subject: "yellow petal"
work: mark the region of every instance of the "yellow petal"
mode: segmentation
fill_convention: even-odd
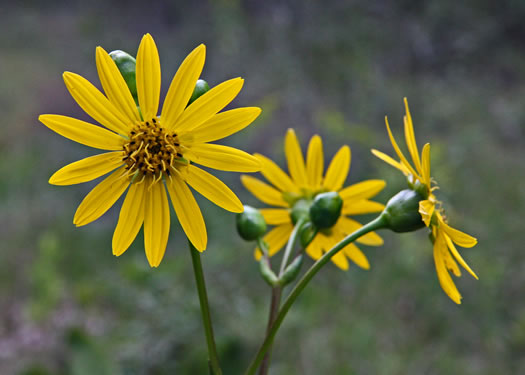
[[[113,254],[118,257],[126,251],[134,240],[144,221],[145,201],[145,191],[148,186],[144,183],[139,184],[131,184],[121,209],[119,216],[118,222],[113,235],[112,244]]]
[[[322,140],[318,135],[314,135],[311,139],[308,147],[306,167],[308,180],[309,184],[314,190],[318,190],[321,186],[323,174],[324,166],[324,160]]]
[[[444,242],[443,236],[437,236],[436,240],[434,244],[434,259],[439,282],[442,288],[447,295],[457,304],[461,304],[461,296],[447,270],[445,264],[443,253],[446,249],[446,245]]]
[[[178,132],[184,132],[193,130],[211,118],[233,100],[241,90],[244,80],[240,78],[236,78],[226,81],[211,89],[194,101],[191,105],[187,107],[173,126],[173,129]]]
[[[186,107],[194,91],[196,83],[200,76],[205,62],[206,50],[204,44],[200,44],[187,56],[180,66],[172,81],[163,104],[161,117],[163,125],[167,130],[172,130],[177,120]]]
[[[184,231],[190,242],[194,245],[197,250],[201,252],[205,250],[207,245],[207,234],[204,220],[201,211],[190,190],[184,181],[177,176],[173,176],[170,180],[167,180],[168,191],[178,219]]]
[[[159,106],[159,102],[161,83],[161,75],[160,62],[157,48],[152,36],[148,32],[142,39],[137,53],[136,66],[136,82],[138,99],[143,118],[145,120],[149,120],[156,117]]]
[[[127,134],[130,125],[125,114],[121,113],[97,88],[84,78],[77,74],[69,72],[64,72],[63,77],[64,81],[68,90],[74,99],[78,104],[88,115],[107,128],[119,134]]]
[[[386,207],[382,204],[377,202],[366,200],[352,201],[354,200],[343,201],[342,215],[355,215],[373,213],[380,212]]]
[[[299,190],[289,177],[278,165],[268,158],[260,154],[255,153],[254,156],[260,161],[261,165],[261,174],[270,182],[282,192],[298,192]]]
[[[468,265],[461,256],[454,245],[452,241],[448,236],[448,235],[444,234],[444,237],[446,241],[448,248],[452,254],[464,269],[466,269],[475,279],[479,279],[477,275],[474,272]]]
[[[422,175],[422,171],[421,164],[419,157],[419,153],[416,142],[415,137],[411,115],[409,110],[408,103],[406,98],[404,98],[405,107],[406,111],[406,115],[404,118],[404,127],[406,144],[415,166],[419,174]]]
[[[120,112],[126,116],[126,121],[132,124],[136,121],[140,121],[140,116],[137,109],[136,104],[130,91],[121,73],[113,60],[105,50],[101,47],[97,47],[96,52],[96,62],[98,74],[103,88],[111,103],[117,107]]]
[[[308,183],[305,165],[302,152],[295,133],[293,129],[288,129],[285,139],[285,153],[288,165],[289,172],[296,185],[300,187],[306,187]]]
[[[256,107],[243,107],[219,113],[214,115],[208,120],[190,132],[188,133],[183,133],[180,137],[181,142],[202,143],[209,142],[224,138],[241,130],[253,122],[258,117],[261,112],[261,109]]]
[[[257,158],[245,152],[228,146],[212,144],[200,144],[191,146],[190,157],[191,161],[204,166],[207,167],[219,170],[239,172],[255,172],[260,170],[261,166]]]
[[[112,171],[123,164],[122,157],[122,152],[116,151],[118,152],[113,152],[101,154],[89,157],[70,164],[62,168],[53,174],[49,180],[49,184],[60,185],[71,185],[93,180]]]
[[[229,211],[238,213],[243,211],[243,205],[236,195],[219,179],[207,172],[191,164],[187,166],[187,173],[183,173],[183,177],[188,184],[205,197],[217,205]]]
[[[323,184],[324,187],[331,191],[337,191],[341,189],[347,177],[350,168],[351,156],[351,152],[349,147],[345,145],[346,146],[341,147],[332,160],[327,170]]]
[[[150,185],[151,179],[146,179],[145,183],[147,184],[145,200],[144,227],[144,236],[145,250],[147,258],[151,267],[158,267],[161,262],[165,252],[169,235],[170,225],[170,218],[169,205],[166,192],[162,181]]]
[[[422,152],[422,158],[423,162],[422,167],[422,172],[423,184],[425,184],[430,189],[431,182],[430,171],[430,144],[428,143],[424,145]]]
[[[394,138],[390,129],[387,117],[385,115],[385,121],[390,140],[395,151],[401,161],[401,162],[412,175],[417,176],[418,176],[418,173],[416,172],[408,161],[403,154],[397,144]]]
[[[410,174],[410,171],[402,164],[396,161],[389,156],[377,150],[373,149],[371,151],[374,155],[388,164],[394,167],[402,172],[406,175]]]
[[[58,115],[40,115],[39,120],[52,130],[61,135],[67,138],[90,147],[106,150],[122,150],[124,142],[124,138],[98,126],[79,120],[70,117]]]
[[[317,260],[322,257],[323,251],[322,251],[320,235],[318,234],[307,247],[306,252],[310,257],[316,261]]]
[[[253,177],[246,175],[241,175],[241,181],[245,188],[251,192],[256,198],[265,203],[270,205],[282,207],[288,207],[288,205],[283,199],[281,193],[272,187],[257,179]]]
[[[477,239],[465,233],[451,227],[441,221],[439,226],[442,227],[444,231],[450,238],[454,243],[462,247],[469,248],[475,246],[477,243]]]
[[[272,256],[280,250],[282,249],[285,244],[286,244],[293,229],[293,225],[291,223],[278,226],[269,231],[262,239],[268,244],[269,252],[269,256]],[[258,261],[262,255],[262,253],[258,247],[255,251],[255,257]]]
[[[339,192],[340,197],[344,200],[358,200],[371,198],[377,194],[386,186],[386,182],[383,180],[367,180],[349,186],[343,189]]]
[[[289,209],[260,209],[259,211],[263,216],[266,224],[271,225],[279,225],[289,223],[291,222],[290,213]]]
[[[362,224],[350,218],[343,216],[341,216],[336,224],[338,230],[342,231],[342,236],[346,236],[354,232],[362,227]],[[358,238],[356,241],[363,244],[371,246],[380,246],[384,243],[382,238],[374,232],[370,232]]]
[[[367,270],[370,268],[370,265],[367,258],[364,254],[355,244],[351,243],[352,244],[347,245],[343,250],[346,255],[356,264],[361,268]]]
[[[346,271],[349,267],[349,264],[347,259],[342,249],[341,251],[337,252],[331,259],[334,264],[339,268]]]
[[[435,209],[435,203],[429,200],[424,200],[419,202],[419,212],[421,215],[422,219],[427,227],[430,225],[430,222]]]
[[[79,206],[74,216],[73,223],[77,226],[82,226],[94,221],[104,214],[121,196],[129,185],[129,179],[126,177],[122,177],[125,168],[120,168],[114,172],[96,186],[91,191],[84,199]]]

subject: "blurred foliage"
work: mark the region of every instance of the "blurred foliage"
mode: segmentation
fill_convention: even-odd
[[[252,126],[224,142],[251,152],[260,152],[284,164],[283,139],[287,127],[295,127],[304,147],[311,134],[322,135],[328,161],[344,143],[353,147],[349,183],[369,178],[384,178],[389,184],[379,197],[383,202],[405,185],[401,176],[369,153],[371,146],[392,154],[382,118],[387,114],[398,138],[402,132],[403,96],[409,97],[419,145],[431,141],[433,173],[443,189],[438,191],[453,225],[479,238],[479,246],[461,252],[480,277],[478,282],[466,275],[457,281],[464,303],[456,307],[440,289],[434,269],[431,247],[424,233],[385,236],[385,247],[365,249],[373,268],[369,272],[353,267],[345,274],[331,265],[321,272],[290,313],[276,339],[272,374],[525,374],[525,322],[523,233],[525,142],[525,27],[525,3],[519,0],[462,2],[376,1],[257,1],[253,0],[167,1],[36,1],[0,2],[0,46],[0,109],[3,115],[0,142],[0,353],[0,374],[47,375],[121,374],[126,375],[203,374],[207,372],[206,351],[194,281],[182,229],[174,221],[165,260],[157,270],[148,268],[140,236],[126,253],[118,259],[111,255],[111,238],[120,204],[95,223],[78,229],[71,224],[74,210],[93,183],[72,187],[48,186],[49,175],[67,163],[93,154],[86,148],[55,135],[36,121],[40,113],[55,113],[89,119],[70,97],[61,80],[62,71],[76,71],[96,84],[95,47],[100,44],[107,50],[121,49],[134,54],[143,33],[153,33],[161,54],[164,93],[183,56],[202,41],[209,48],[203,77],[212,86],[230,77],[241,76],[247,81],[234,106],[259,105],[264,111]],[[257,274],[252,249],[234,235],[234,216],[199,198],[208,227],[210,244],[203,258],[221,360],[226,374],[239,374],[252,357],[264,331],[270,292]],[[238,174],[218,173],[249,205],[259,204],[241,188]]]

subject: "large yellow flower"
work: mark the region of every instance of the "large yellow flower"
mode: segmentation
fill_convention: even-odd
[[[385,184],[384,180],[368,180],[343,188],[350,168],[351,152],[349,146],[344,146],[335,154],[323,178],[324,160],[322,141],[318,134],[312,137],[308,147],[306,164],[294,131],[289,128],[285,140],[285,151],[290,177],[272,161],[261,154],[255,154],[262,164],[261,174],[275,187],[273,187],[253,177],[245,175],[241,176],[243,185],[257,198],[264,203],[281,208],[260,209],[268,225],[276,225],[263,239],[269,244],[269,254],[273,255],[285,245],[293,229],[291,210],[296,202],[302,199],[310,201],[318,194],[324,192],[338,192],[343,201],[341,216],[331,228],[321,230],[307,248],[306,251],[315,261],[347,235],[361,227],[363,225],[347,216],[383,211],[384,205],[368,200],[384,188]],[[339,268],[345,270],[349,268],[348,258],[364,269],[370,268],[367,258],[355,244],[350,244],[331,258]],[[383,244],[383,240],[376,233],[372,232],[356,240],[362,244],[378,246]],[[256,253],[258,259],[261,255],[257,248]]]
[[[40,115],[39,120],[55,132],[76,142],[109,152],[89,157],[68,165],[56,172],[48,182],[57,185],[69,185],[89,181],[112,172],[87,195],[76,211],[73,222],[78,226],[86,225],[102,216],[129,187],[112,240],[113,254],[119,256],[130,246],[143,224],[146,256],[151,266],[159,266],[165,252],[170,228],[170,213],[166,187],[181,225],[188,238],[199,251],[206,250],[207,234],[202,214],[187,184],[220,207],[233,212],[240,212],[244,209],[236,195],[221,181],[192,163],[220,170],[243,172],[252,172],[260,170],[260,163],[255,157],[234,148],[208,143],[225,137],[249,125],[260,113],[260,108],[239,108],[219,113],[241,90],[243,83],[241,78],[231,79],[216,86],[187,106],[205,62],[205,45],[200,45],[187,56],[172,81],[158,117],[161,76],[159,57],[153,38],[147,33],[140,43],[136,63],[136,77],[139,108],[112,58],[99,46],[96,50],[96,62],[98,73],[105,95],[83,77],[66,71],[63,77],[70,94],[85,112],[107,129],[73,118],[57,115]]]
[[[461,303],[461,295],[458,291],[448,271],[452,271],[456,277],[462,276],[457,262],[478,280],[477,276],[466,263],[457,250],[454,244],[467,248],[475,246],[477,241],[474,237],[453,228],[447,224],[440,202],[436,198],[433,192],[437,188],[430,174],[430,143],[424,145],[420,158],[415,138],[412,120],[406,98],[404,98],[406,113],[404,119],[404,128],[406,144],[412,159],[414,167],[407,160],[397,144],[391,132],[387,118],[385,117],[386,126],[392,144],[396,153],[400,160],[399,162],[387,155],[377,150],[371,150],[374,155],[403,172],[413,187],[424,195],[427,199],[420,201],[419,206],[419,211],[426,226],[430,228],[433,247],[434,259],[439,282],[446,294],[457,304]]]

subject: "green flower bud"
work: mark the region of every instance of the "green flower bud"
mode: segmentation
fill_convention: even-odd
[[[298,222],[300,218],[307,218],[309,214],[310,204],[310,202],[304,199],[299,199],[301,200],[297,200],[293,206],[290,214],[292,222],[294,225]]]
[[[242,213],[237,214],[236,220],[236,224],[237,230],[239,234],[244,240],[249,241],[253,241],[262,236],[266,232],[267,228],[265,220],[260,211],[252,207],[245,205]]]
[[[317,195],[314,200],[309,210],[311,222],[319,229],[330,228],[336,223],[340,216],[343,204],[342,200],[337,192],[325,192]]]
[[[380,216],[385,223],[385,227],[395,232],[409,232],[417,230],[425,226],[420,213],[419,212],[419,201],[426,199],[418,192],[410,189],[406,189],[401,191],[389,200],[384,210]]]
[[[130,91],[136,102],[138,101],[137,95],[136,80],[136,60],[132,56],[125,52],[120,50],[116,50],[109,53],[110,56],[116,64],[126,83]]]
[[[302,265],[304,257],[303,254],[300,254],[289,264],[282,275],[279,279],[279,284],[284,287],[285,286],[295,280],[299,273]]]
[[[205,80],[200,79],[196,81],[196,85],[194,89],[194,91],[188,103],[188,106],[198,98],[208,91],[210,90],[210,88],[208,84]]]
[[[305,249],[312,241],[315,237],[315,236],[318,232],[318,228],[317,228],[311,223],[305,223],[300,230],[299,237],[302,248]]]
[[[408,182],[410,188],[415,191],[419,193],[424,199],[428,199],[430,192],[428,186],[422,183],[418,180],[416,178],[415,182]]]

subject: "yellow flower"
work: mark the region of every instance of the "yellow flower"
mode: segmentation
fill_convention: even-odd
[[[172,81],[158,117],[161,76],[159,57],[152,35],[146,34],[140,43],[136,63],[136,74],[139,109],[116,65],[106,51],[98,46],[96,50],[96,62],[98,73],[105,95],[83,77],[67,71],[62,75],[67,88],[74,99],[85,112],[107,129],[73,118],[57,115],[40,115],[39,120],[58,134],[82,144],[109,152],[89,157],[63,167],[50,178],[49,183],[57,185],[69,185],[89,181],[112,172],[87,195],[76,211],[73,222],[78,226],[86,225],[102,216],[119,198],[129,188],[122,206],[112,242],[113,254],[119,256],[127,250],[144,223],[145,254],[152,268],[159,265],[165,252],[170,228],[170,213],[166,187],[181,225],[188,238],[199,251],[206,250],[207,234],[202,214],[187,184],[220,207],[233,212],[240,212],[244,209],[236,195],[221,181],[207,172],[197,167],[193,163],[220,170],[244,172],[254,172],[260,169],[260,161],[243,151],[220,145],[208,143],[225,137],[238,131],[250,124],[260,113],[260,108],[239,108],[219,113],[241,90],[243,83],[241,78],[231,79],[215,87],[187,106],[205,62],[205,45],[200,45],[187,56]]]
[[[456,277],[462,276],[457,262],[475,278],[479,279],[476,275],[461,257],[454,244],[469,248],[475,246],[477,242],[476,238],[453,228],[447,224],[441,205],[433,193],[437,186],[431,186],[435,183],[430,174],[430,143],[424,145],[420,159],[415,138],[412,120],[406,98],[404,98],[406,113],[404,119],[404,128],[406,143],[413,162],[413,167],[403,154],[396,142],[390,129],[387,118],[385,117],[386,126],[392,144],[396,153],[400,160],[399,162],[387,155],[376,150],[371,150],[374,155],[403,172],[407,177],[410,184],[426,198],[419,203],[419,211],[425,224],[430,230],[434,249],[433,253],[437,273],[440,284],[445,293],[457,304],[461,303],[461,295],[457,289],[448,271],[452,271]]]
[[[302,199],[310,201],[319,193],[328,192],[337,192],[344,202],[341,215],[335,224],[330,228],[321,230],[307,248],[306,251],[315,261],[347,235],[363,226],[348,216],[383,211],[384,205],[368,200],[384,188],[385,184],[384,180],[368,180],[343,188],[344,183],[350,169],[351,153],[349,146],[344,146],[335,154],[323,178],[324,158],[321,138],[317,135],[311,137],[305,162],[295,132],[289,128],[285,140],[285,151],[290,177],[272,161],[261,154],[254,154],[261,162],[261,173],[274,187],[267,184],[253,177],[245,175],[241,176],[243,185],[260,201],[279,208],[260,209],[268,225],[276,225],[263,239],[269,244],[269,254],[273,255],[285,245],[293,229],[293,223],[290,215],[294,203]],[[340,268],[344,270],[349,268],[348,258],[365,270],[370,267],[367,258],[355,244],[350,244],[331,259]],[[378,246],[383,244],[383,240],[376,233],[372,232],[356,240],[362,244]],[[260,259],[261,253],[257,248],[255,257]]]

